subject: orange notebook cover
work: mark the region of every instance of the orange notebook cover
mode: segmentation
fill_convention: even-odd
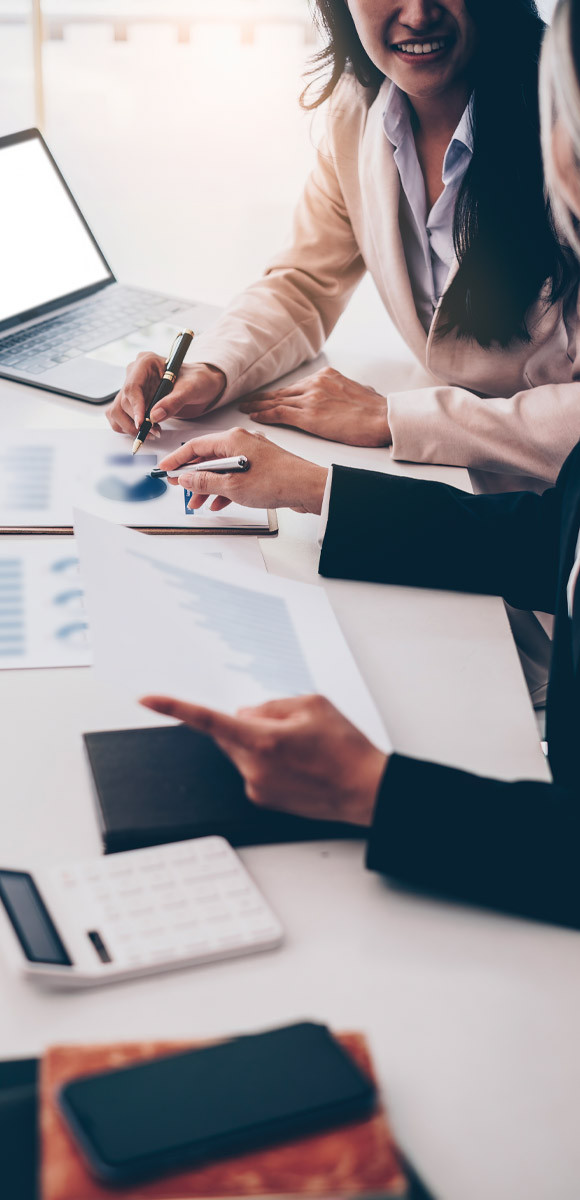
[[[404,1196],[407,1185],[399,1154],[381,1108],[368,1118],[280,1145],[217,1161],[134,1187],[110,1189],[96,1182],[88,1172],[57,1107],[55,1097],[61,1085],[75,1078],[208,1043],[145,1042],[100,1046],[56,1046],[47,1051],[42,1061],[40,1078],[41,1200],[111,1200],[111,1196],[128,1200],[213,1200],[242,1197],[380,1197],[384,1200]],[[354,1033],[338,1035],[340,1041],[364,1072],[374,1079],[370,1055],[364,1036]]]

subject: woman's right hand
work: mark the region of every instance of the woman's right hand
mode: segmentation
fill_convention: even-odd
[[[191,510],[199,509],[210,496],[214,496],[211,506],[212,511],[219,511],[234,502],[251,507],[267,508],[290,507],[298,511],[320,514],[328,475],[328,469],[294,455],[260,434],[239,427],[223,432],[215,432],[191,439],[163,459],[158,466],[169,471],[183,469],[179,476],[168,481],[173,485],[185,487],[193,493],[188,505]],[[194,472],[184,464],[246,454],[251,468],[245,472],[211,473],[211,466],[205,471]]]
[[[192,419],[199,416],[215,403],[226,386],[226,377],[220,369],[209,364],[200,363],[182,367],[172,392],[154,407],[150,415],[153,422],[153,430],[158,433],[160,424],[169,417]],[[113,430],[133,436],[142,424],[146,409],[156,391],[166,366],[166,359],[153,353],[143,352],[129,365],[123,386],[106,413]]]

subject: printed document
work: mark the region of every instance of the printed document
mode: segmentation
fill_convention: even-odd
[[[83,591],[79,573],[79,564],[74,541],[67,539],[36,540],[17,538],[1,545],[0,553],[0,670],[37,667],[82,666],[91,662]]]
[[[239,707],[257,705],[272,699],[315,693],[324,694],[381,749],[390,748],[382,722],[345,640],[323,588],[270,576],[250,568],[205,559],[188,562],[176,554],[172,540],[159,541],[79,511],[75,512],[75,527],[96,667],[116,685],[138,698],[147,693],[163,693],[233,714]]]
[[[92,660],[89,628],[75,539],[68,538],[39,539],[27,537],[16,537],[4,541],[0,548],[0,670],[54,667],[76,667],[89,665]],[[228,561],[236,565],[266,571],[257,539],[206,536],[199,539],[173,539],[175,561],[189,564],[205,560],[222,563]]]
[[[124,438],[110,430],[8,430],[3,433],[0,448],[0,529],[70,529],[73,523],[72,512],[75,506],[120,524],[156,530],[171,529],[194,531],[196,527],[221,529],[269,531],[267,510],[246,508],[233,503],[220,513],[211,513],[208,502],[196,513],[187,508],[184,489],[169,484],[166,480],[152,478],[150,472],[166,454],[184,442],[184,430],[167,430],[159,439],[149,438],[138,455],[131,455],[132,439]]]

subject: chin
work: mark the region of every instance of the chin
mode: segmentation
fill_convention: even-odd
[[[390,55],[388,64],[384,69],[385,73],[401,90],[410,95],[419,95],[424,96],[440,94],[452,85],[458,73],[447,64],[427,64],[419,66],[402,64],[398,58],[394,63]]]

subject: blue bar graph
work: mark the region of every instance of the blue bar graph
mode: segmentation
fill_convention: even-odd
[[[146,554],[130,551],[133,556],[146,562],[154,569],[165,575],[169,585],[183,592],[183,605],[195,618],[195,627],[199,630],[207,629],[220,637],[229,670],[240,672],[254,678],[268,694],[290,696],[307,694],[316,690],[286,605],[282,598],[207,577],[195,571],[168,565]],[[190,653],[195,664],[195,642],[192,638]],[[235,661],[241,656],[245,659],[242,665]]]
[[[47,446],[31,446],[21,445],[0,453],[0,507],[4,510],[42,511],[50,507],[54,453],[53,447]]]
[[[24,595],[23,563],[17,558],[0,558],[0,659],[23,656],[26,651],[25,606]]]

